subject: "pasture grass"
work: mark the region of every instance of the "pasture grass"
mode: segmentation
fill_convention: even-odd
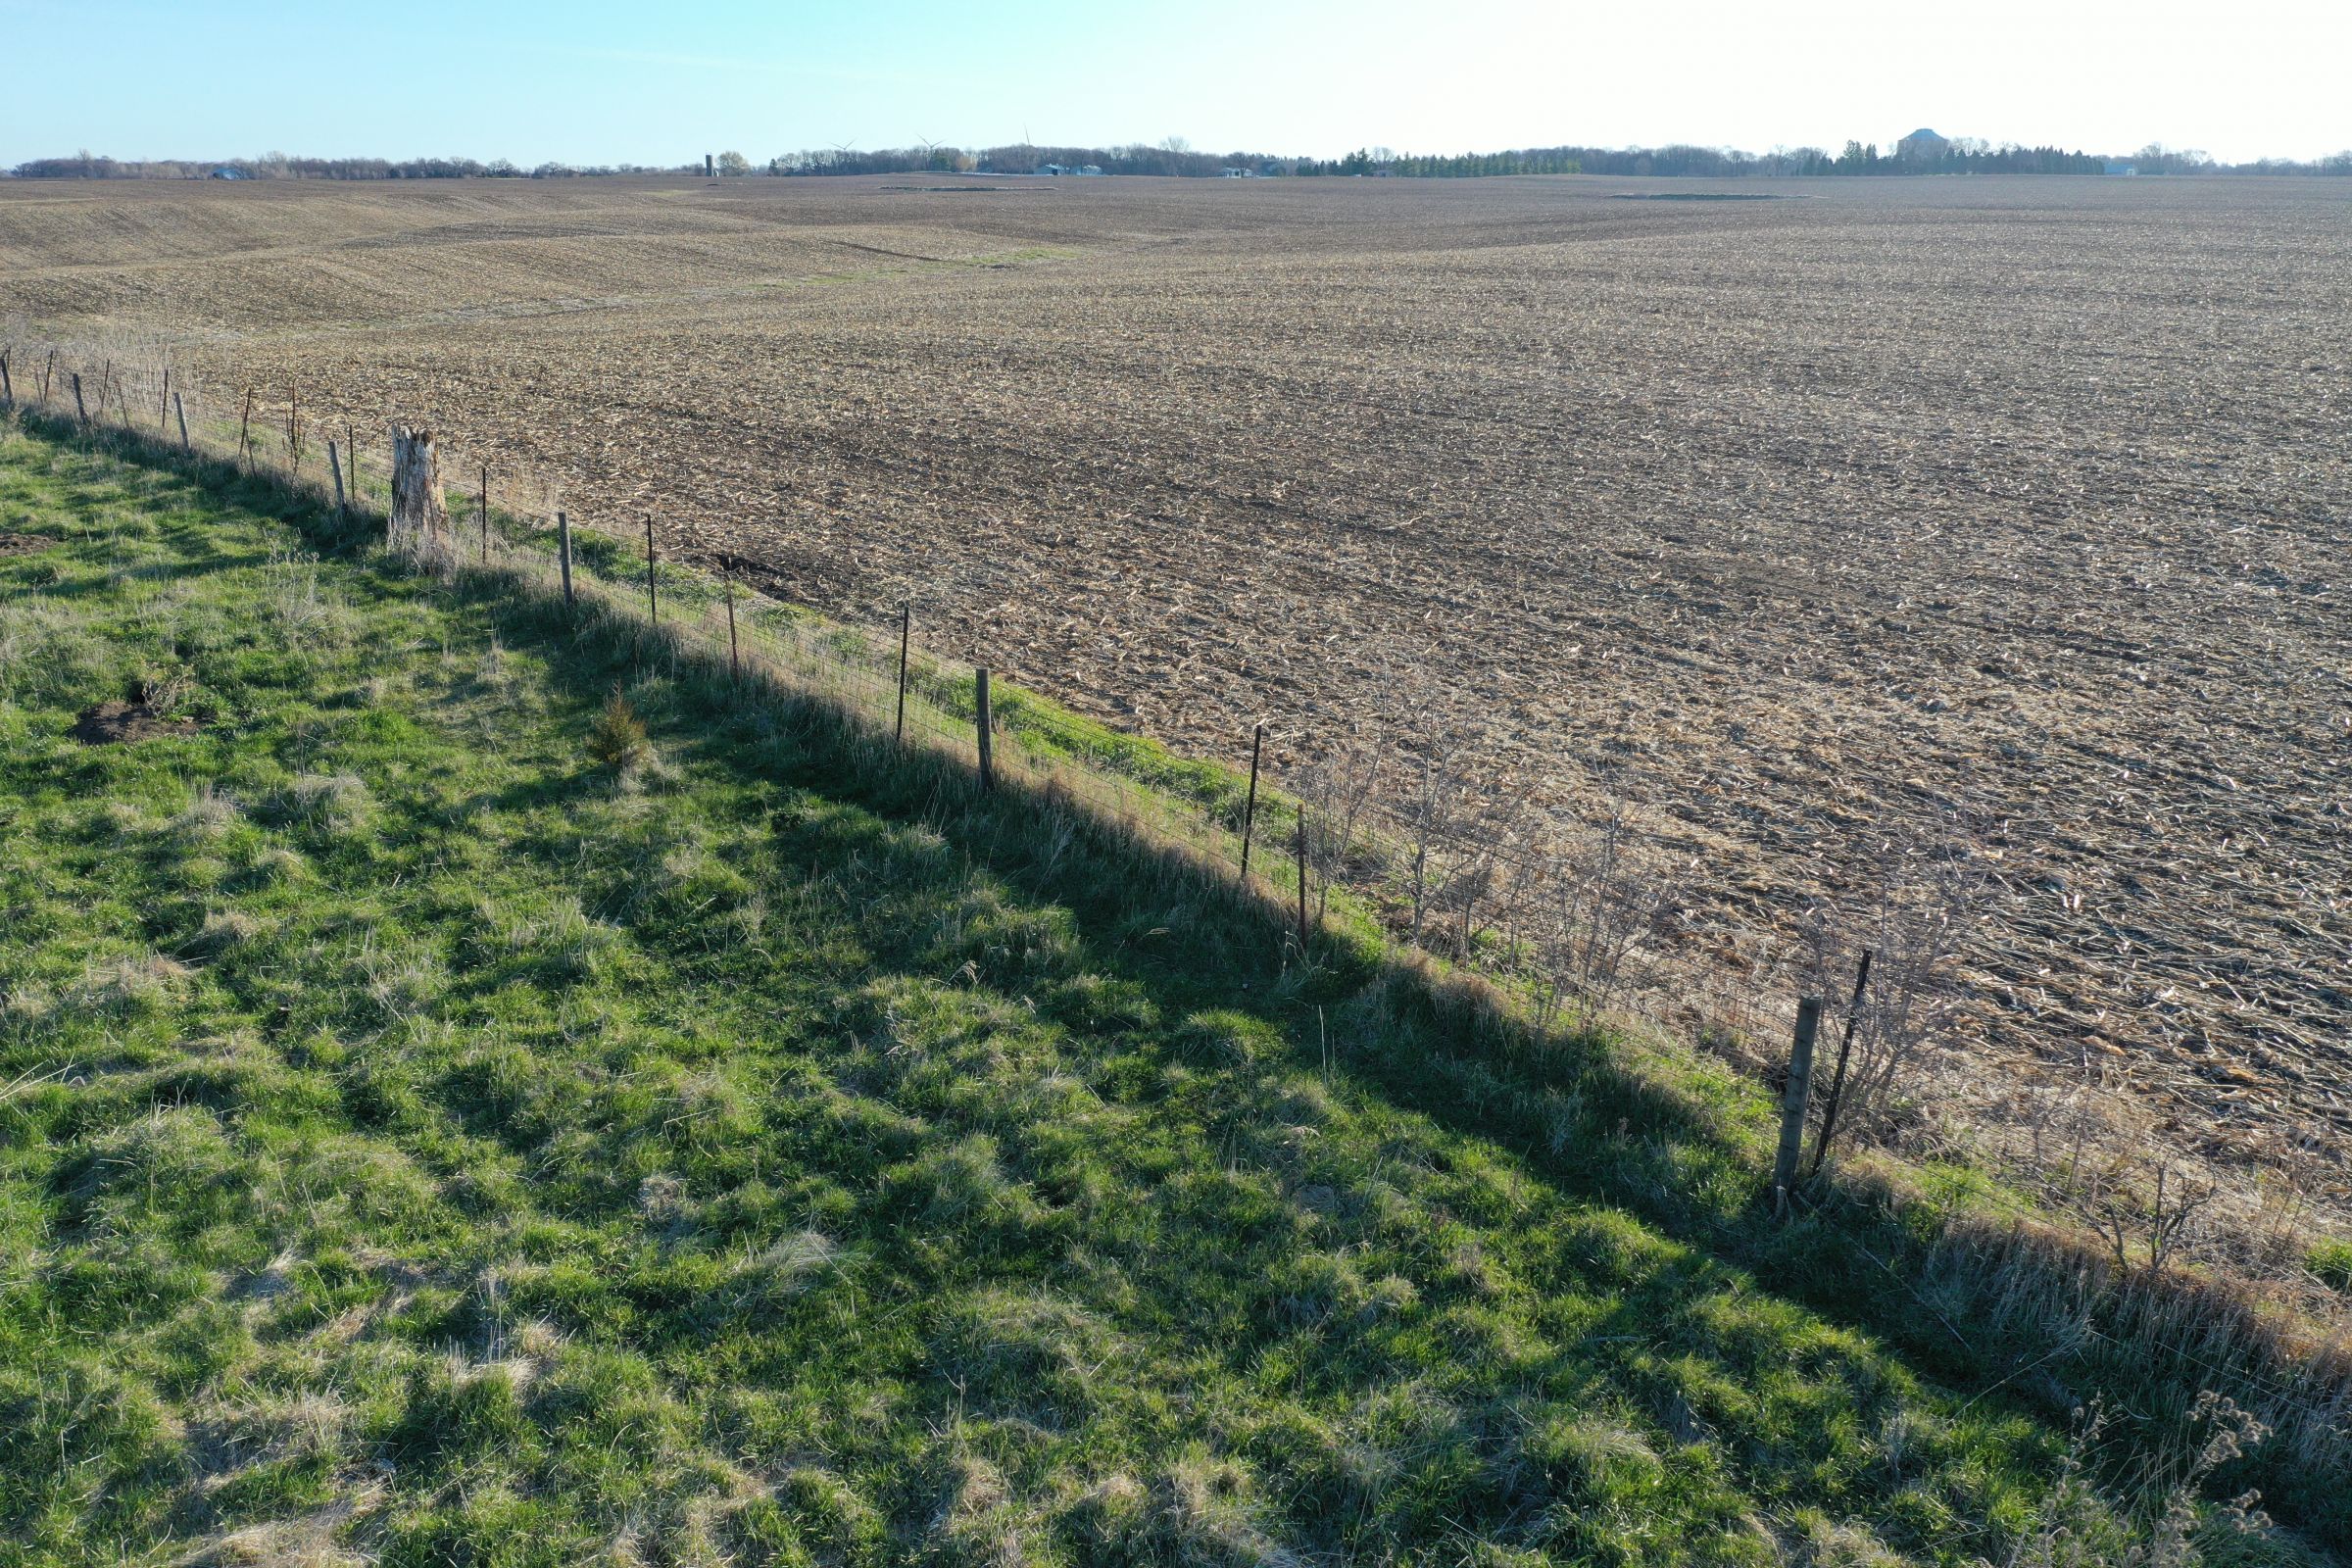
[[[146,467],[0,425],[0,525],[60,543],[0,562],[0,1564],[368,1558],[388,1564],[1449,1561],[1491,1563],[2007,1561],[2068,1540],[2101,1561],[2164,1542],[2166,1490],[2115,1503],[2068,1478],[2171,1477],[2185,1461],[2158,1421],[2079,1443],[2020,1387],[1962,1388],[1857,1260],[1863,1222],[1775,1223],[1761,1208],[1761,1097],[1696,1063],[1660,1080],[1595,1034],[1506,1051],[1440,985],[1357,936],[1302,957],[1267,911],[1150,850],[772,694],[743,694],[693,662],[644,659],[617,623],[415,573],[263,484]],[[130,746],[83,747],[66,732],[83,707],[157,692],[201,727]],[[2188,1540],[2234,1563],[2301,1557],[2196,1502]],[[599,762],[590,742],[617,691],[648,737]]]

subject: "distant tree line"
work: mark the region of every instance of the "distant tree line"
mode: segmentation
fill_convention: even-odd
[[[507,160],[480,161],[458,157],[410,159],[291,157],[280,153],[214,160],[120,160],[83,151],[70,157],[36,159],[15,166],[8,173],[19,178],[103,178],[196,179],[225,171],[247,179],[384,180],[499,177],[545,177],[703,172],[701,162],[678,166],[617,165],[579,167],[548,162],[527,171]]]
[[[715,155],[715,168],[722,176],[920,173],[1036,174],[1051,170],[1092,170],[1106,175],[1213,176],[1237,172],[1253,176],[1364,176],[1463,177],[1572,173],[1670,177],[2014,174],[2100,174],[2125,166],[2137,174],[2352,174],[2352,150],[2309,162],[2269,159],[2233,165],[2153,143],[2127,158],[1956,138],[1930,155],[1906,157],[1855,139],[1837,152],[1810,146],[1763,153],[1682,144],[1648,148],[1553,147],[1430,156],[1365,147],[1333,160],[1238,152],[1216,155],[1196,150],[1180,136],[1157,143],[1100,148],[1020,144],[975,149],[933,144],[865,151],[841,146],[780,155],[761,168],[737,151]],[[203,178],[224,170],[242,178],[363,180],[514,177],[549,178],[625,174],[701,174],[704,164],[574,166],[550,162],[526,170],[505,160],[290,157],[281,153],[209,161],[122,161],[82,151],[72,157],[33,159],[8,172],[17,178]]]

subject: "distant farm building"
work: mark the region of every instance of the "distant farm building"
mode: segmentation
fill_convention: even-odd
[[[1923,127],[1900,139],[1895,147],[1898,160],[1908,163],[1926,163],[1938,161],[1948,154],[1950,147],[1948,139],[1928,128]]]
[[[222,167],[212,170],[208,177],[212,179],[230,180],[244,179],[249,176],[242,171],[227,167]]]
[[[1080,166],[1067,166],[1056,164],[1047,164],[1040,166],[1038,172],[1043,175],[1065,176],[1100,176],[1102,172],[1101,167],[1092,165]]]
[[[2131,161],[2110,159],[2105,162],[2104,172],[2109,175],[2120,176],[2135,176],[2137,172],[2136,165]]]

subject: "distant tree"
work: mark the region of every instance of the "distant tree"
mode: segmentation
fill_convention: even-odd
[[[727,151],[719,154],[716,161],[716,167],[719,173],[726,175],[744,175],[752,172],[749,160],[740,151]]]

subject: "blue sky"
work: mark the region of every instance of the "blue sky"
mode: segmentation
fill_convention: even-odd
[[[1174,133],[1204,149],[1335,154],[1360,144],[1428,151],[1682,140],[1750,148],[1893,138],[1921,123],[1954,134],[2126,152],[2155,140],[2227,157],[2314,156],[2352,145],[2352,4],[2245,0],[2225,9],[2038,0],[1883,0],[1867,5],[1686,0],[1670,7],[1517,0],[1268,0],[1261,4],[797,4],[410,0],[363,5],[270,0],[0,0],[0,164],[83,148],[120,157],[217,157],[266,151],[673,163],[730,148],[753,157],[832,144],[1156,141]]]

